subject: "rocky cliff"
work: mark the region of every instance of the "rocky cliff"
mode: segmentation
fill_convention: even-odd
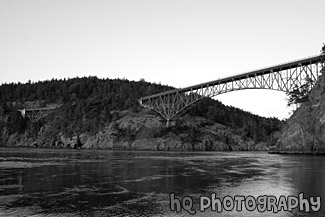
[[[140,114],[129,112],[123,112],[120,119],[112,122],[101,130],[93,134],[85,133],[76,136],[68,137],[60,133],[56,135],[49,135],[51,125],[44,125],[35,139],[31,138],[27,132],[23,134],[11,134],[6,143],[6,146],[32,147],[51,148],[72,148],[95,149],[112,149],[135,150],[152,150],[197,151],[225,151],[248,150],[266,150],[270,144],[263,142],[255,143],[250,137],[244,136],[242,130],[236,130],[224,125],[210,121],[204,118],[198,117],[184,117],[178,120],[178,123],[173,122],[174,126],[167,128],[165,126],[165,121],[156,115],[148,114]]]
[[[276,146],[272,148],[273,150],[295,152],[325,152],[325,76],[323,75],[319,77],[319,78],[314,87],[310,93],[307,101],[301,104],[301,105],[293,114],[288,120],[286,125],[283,129],[281,136],[279,138]],[[324,69],[321,71],[324,72]]]

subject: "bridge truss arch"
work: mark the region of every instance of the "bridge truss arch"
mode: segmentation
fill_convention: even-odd
[[[321,68],[324,67],[325,55],[319,55],[282,64],[241,74],[220,79],[192,86],[180,89],[177,89],[156,94],[140,98],[139,102],[141,106],[155,110],[165,118],[168,126],[169,121],[177,115],[187,110],[194,103],[205,97],[212,97],[229,92],[247,89],[268,89],[286,92],[292,91],[297,86],[299,87],[304,84],[307,78],[313,80],[312,85],[314,85],[319,77]]]
[[[18,110],[24,118],[28,118],[31,122],[36,122],[45,117],[51,113],[55,110],[59,108],[59,106],[57,107],[40,108],[26,109],[20,109]]]

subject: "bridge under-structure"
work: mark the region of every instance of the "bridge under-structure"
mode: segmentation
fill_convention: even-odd
[[[35,122],[36,122],[53,112],[55,110],[59,108],[60,107],[47,107],[43,108],[38,108],[24,109],[20,109],[18,110],[24,118],[28,118],[30,121]]]
[[[205,97],[213,97],[227,92],[245,89],[269,89],[287,92],[292,91],[295,87],[299,87],[305,83],[307,78],[312,80],[312,86],[315,84],[319,76],[321,68],[324,67],[325,55],[322,54],[273,66],[257,70],[224,78],[179,89],[172,90],[148,96],[140,98],[139,102],[141,106],[155,110],[165,118],[168,126],[171,119],[191,106],[192,104]]]

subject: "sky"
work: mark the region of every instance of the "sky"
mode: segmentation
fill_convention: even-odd
[[[318,54],[325,40],[324,14],[325,0],[119,0],[0,0],[0,83],[39,81],[55,78],[59,79],[88,76],[96,76],[100,78],[124,78],[137,81],[141,79],[150,82],[154,82],[181,88],[237,74]],[[285,93],[272,90],[241,90],[213,97],[225,103],[265,117],[288,118],[292,108],[288,108]]]

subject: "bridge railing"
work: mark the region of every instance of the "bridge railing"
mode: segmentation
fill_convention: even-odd
[[[203,85],[207,83],[212,83],[221,80],[228,79],[234,77],[239,77],[247,75],[250,75],[258,72],[265,71],[271,68],[276,68],[284,65],[293,64],[297,62],[300,62],[304,60],[308,60],[313,59],[324,56],[325,55],[313,55],[311,56],[294,60],[281,63],[282,64],[277,64],[266,67],[261,68],[248,71],[244,73],[240,73],[229,76],[223,77],[216,80],[214,80],[207,82],[202,83]],[[199,83],[198,85],[200,85]]]
[[[57,107],[59,106],[55,107],[48,107],[40,108],[36,108],[24,109],[27,111],[32,111],[47,110],[54,110],[60,107]]]

